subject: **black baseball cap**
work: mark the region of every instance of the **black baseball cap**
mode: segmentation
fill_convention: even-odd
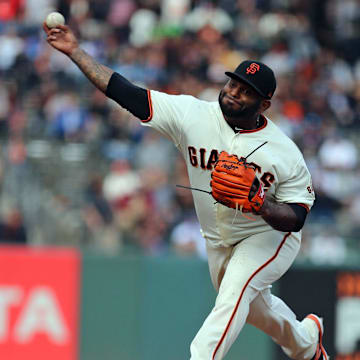
[[[276,87],[276,81],[275,76],[273,70],[263,63],[257,61],[251,60],[247,60],[240,63],[234,72],[225,72],[226,75],[236,80],[241,80],[245,82],[252,87],[262,96],[267,99],[271,99],[275,91]]]

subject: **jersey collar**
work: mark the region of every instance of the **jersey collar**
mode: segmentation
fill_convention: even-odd
[[[266,117],[264,115],[260,115],[263,121],[263,125],[258,128],[250,130],[239,130],[238,132],[234,132],[234,131],[226,121],[221,110],[220,104],[217,100],[215,103],[214,101],[214,105],[218,120],[218,124],[220,128],[220,131],[227,131],[231,130],[232,134],[241,134],[254,133],[262,130],[268,125],[268,121]]]
[[[258,128],[250,130],[240,130],[237,132],[242,134],[245,133],[252,133],[260,131],[266,127],[268,123],[268,122],[265,116],[261,115],[260,116],[263,122],[262,126],[261,126]]]

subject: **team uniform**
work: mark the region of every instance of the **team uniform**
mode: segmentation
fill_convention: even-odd
[[[191,344],[191,360],[222,359],[247,321],[271,336],[292,359],[307,360],[311,358],[317,346],[319,333],[314,325],[314,321],[305,320],[300,322],[286,304],[270,293],[271,284],[282,276],[292,264],[299,250],[301,241],[301,231],[294,233],[286,233],[275,230],[259,216],[253,215],[245,216],[240,212],[215,202],[210,195],[193,190],[195,207],[207,248],[210,274],[214,286],[218,292],[215,306]],[[191,96],[181,95],[177,96],[149,90],[149,102],[151,109],[149,118],[143,121],[143,125],[151,127],[172,140],[186,161],[191,186],[210,191],[211,172],[221,150],[244,158],[262,143],[267,142],[246,160],[254,166],[266,192],[266,196],[273,198],[276,202],[298,204],[309,210],[314,203],[314,193],[312,189],[311,178],[302,155],[296,145],[269,119],[262,117],[262,126],[254,130],[240,130],[236,133],[226,122],[218,102],[205,102]]]
[[[219,360],[223,358],[246,322],[258,327],[273,338],[291,358],[298,360],[329,360],[322,343],[323,326],[320,318],[312,314],[300,322],[286,304],[270,293],[271,284],[282,276],[292,264],[300,248],[301,232],[287,233],[275,230],[258,215],[244,214],[241,209],[256,212],[264,203],[263,189],[267,199],[273,199],[278,203],[288,203],[302,227],[304,217],[298,215],[298,204],[309,210],[313,204],[314,198],[310,176],[301,153],[293,142],[281,132],[271,120],[262,116],[261,124],[254,130],[240,130],[235,132],[228,123],[235,117],[226,106],[237,101],[229,95],[223,103],[202,101],[190,96],[176,96],[147,90],[134,85],[117,73],[113,73],[104,92],[104,85],[109,71],[97,63],[90,65],[87,60],[77,58],[76,64],[105,94],[143,121],[143,125],[150,126],[171,139],[182,154],[186,162],[191,186],[210,192],[218,173],[212,171],[219,157],[225,154],[234,154],[239,158],[244,158],[253,165],[262,184],[257,189],[256,195],[252,197],[250,186],[244,202],[236,200],[236,209],[223,205],[234,204],[233,198],[229,198],[220,191],[212,191],[212,195],[193,191],[194,203],[206,244],[211,279],[218,294],[215,305],[191,344],[191,360]],[[264,64],[256,61],[245,60],[232,72],[225,72],[229,77],[248,84],[265,100],[270,100],[276,88],[276,81],[273,71]],[[69,29],[64,30],[44,28],[48,36],[48,42],[59,50],[64,44],[77,49],[77,43],[70,37],[66,38]],[[238,102],[242,116],[235,116],[236,120],[252,121],[260,108],[255,106],[253,117],[244,115],[252,106],[245,107]],[[220,164],[227,175],[235,165],[225,162]],[[256,207],[246,208],[252,199],[256,199]],[[269,103],[261,101],[261,109],[265,110]],[[70,56],[71,51],[65,51],[63,46],[62,51]],[[256,175],[251,167],[252,179]],[[210,185],[212,173],[214,179]],[[294,221],[291,215],[288,221]],[[227,119],[222,115],[227,112]],[[291,223],[291,228],[298,229]],[[261,144],[265,144],[254,152]]]

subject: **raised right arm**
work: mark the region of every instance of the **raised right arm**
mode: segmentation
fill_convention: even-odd
[[[75,63],[91,82],[100,90],[105,94],[111,77],[113,75],[114,71],[108,67],[99,63],[92,57],[83,50],[81,48],[77,47],[69,56],[71,60]]]
[[[126,79],[108,67],[99,63],[95,59],[80,48],[77,40],[74,34],[68,26],[60,25],[57,28],[49,29],[44,22],[43,28],[47,35],[47,40],[49,44],[69,57],[79,68],[90,81],[101,91],[107,96],[129,111],[141,120],[145,121],[151,119],[151,111],[148,91],[131,83]]]
[[[68,26],[64,25],[59,25],[57,28],[49,29],[44,22],[43,28],[47,35],[47,41],[51,46],[67,55],[80,69],[91,82],[100,90],[105,93],[110,79],[114,71],[106,66],[99,63],[92,57],[80,48],[77,40],[74,34]]]

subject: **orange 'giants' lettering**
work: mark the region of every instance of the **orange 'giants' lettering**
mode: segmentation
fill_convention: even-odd
[[[205,160],[206,149],[202,148],[201,147],[199,151],[200,153],[200,164],[201,168],[205,170],[206,169]]]
[[[191,146],[189,146],[188,149],[189,153],[189,157],[191,165],[195,167],[199,166],[198,165],[197,154],[196,154],[197,152],[195,148]]]
[[[188,147],[189,156],[189,160],[192,166],[197,167],[200,165],[201,169],[206,170],[212,170],[215,164],[218,159],[218,150],[212,149],[208,158],[208,160],[206,155],[207,151],[205,148],[201,148],[198,150],[192,146]],[[275,179],[274,175],[269,172],[265,172],[261,177],[261,181],[264,185],[264,190],[267,191],[271,186]],[[255,171],[260,175],[262,171],[261,166],[251,161],[250,165],[254,167]],[[245,160],[242,156],[240,160]]]
[[[212,150],[209,157],[207,165],[207,169],[210,170],[214,169],[213,168],[214,163],[215,164],[218,159],[218,151],[216,150]]]
[[[262,175],[261,180],[264,185],[264,190],[267,191],[271,186],[275,179],[274,175],[269,172],[266,172]]]
[[[196,148],[192,146],[189,146],[188,149],[189,155],[189,159],[192,166],[197,167],[200,162],[200,167],[205,170],[212,170],[214,165],[218,159],[218,151],[213,149],[210,153],[208,160],[207,161],[206,154],[207,150],[204,148],[200,148],[199,150],[199,154]],[[198,156],[199,155],[199,159]]]

